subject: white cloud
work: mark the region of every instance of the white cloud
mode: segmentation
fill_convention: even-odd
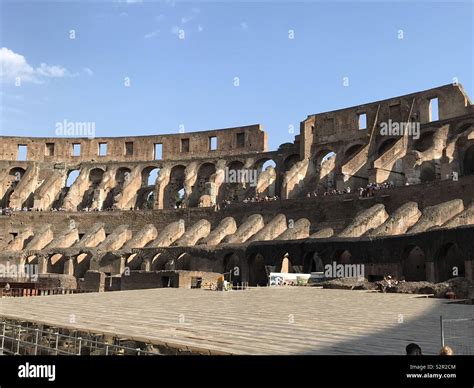
[[[204,30],[203,26],[199,24],[197,28],[198,32],[202,32]]]
[[[61,66],[57,65],[49,65],[45,63],[41,63],[39,67],[35,68],[29,64],[24,56],[13,51],[3,46],[0,50],[0,81],[8,83],[10,82],[14,82],[19,79],[23,82],[42,83],[49,78],[59,78],[77,76],[77,74],[71,74],[68,70]]]
[[[241,21],[240,26],[243,30],[247,30],[249,27],[247,23],[246,22],[242,22]]]
[[[155,37],[159,34],[160,30],[155,30],[153,31],[152,31],[144,35],[144,37],[145,39],[149,39]]]
[[[196,18],[199,13],[200,13],[200,9],[196,8],[192,8],[187,12],[189,13],[181,18],[181,23],[184,24],[185,24],[191,21]]]
[[[90,76],[94,75],[93,74],[93,72],[90,68],[86,67],[84,68],[83,69],[84,73],[85,73]]]

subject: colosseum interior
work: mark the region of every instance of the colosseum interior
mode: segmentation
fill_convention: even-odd
[[[165,271],[195,271],[226,273],[237,265],[242,271],[232,279],[233,284],[266,285],[269,272],[311,272],[330,262],[365,264],[367,279],[376,279],[389,273],[399,278],[437,282],[451,278],[450,267],[459,267],[459,276],[473,278],[474,171],[474,107],[460,84],[445,86],[329,112],[308,115],[302,122],[293,143],[285,143],[272,151],[267,149],[267,135],[259,124],[240,127],[170,135],[92,138],[36,138],[2,137],[0,149],[0,248],[0,264],[37,264],[40,277],[55,277],[68,287],[114,290],[155,287],[158,279],[150,275]],[[419,123],[419,134],[381,133],[381,123],[392,122]],[[255,182],[229,181],[232,172],[257,171]],[[370,182],[381,186],[369,196],[360,195]],[[19,160],[19,149],[26,150],[26,160]],[[433,103],[438,103],[438,117],[433,117]],[[267,198],[263,201],[246,200],[254,197]]]

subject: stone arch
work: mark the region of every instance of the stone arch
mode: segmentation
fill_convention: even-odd
[[[461,134],[472,126],[474,130],[474,120],[471,119],[471,120],[464,121],[455,126],[451,132],[450,130],[450,136],[451,138],[457,135]]]
[[[127,167],[122,167],[118,168],[115,174],[115,180],[118,186],[123,186],[124,184],[129,178],[127,178],[131,173],[131,169]]]
[[[333,257],[333,261],[334,261],[338,264],[348,264],[351,262],[352,256],[351,252],[349,250],[345,249],[338,249],[334,252]]]
[[[247,191],[247,196],[253,196],[257,195],[262,196],[274,196],[278,192],[278,188],[280,184],[281,176],[277,167],[275,160],[270,157],[265,156],[255,161],[253,165],[253,169],[257,170],[257,183],[256,187],[251,185]],[[265,177],[268,178],[267,184],[262,186],[261,183],[266,181],[261,179]],[[272,170],[275,174],[273,176]]]
[[[9,207],[10,198],[16,187],[21,180],[24,175],[26,170],[20,167],[14,167],[9,170],[8,179],[6,186],[8,187],[4,194],[4,195],[1,201],[1,207]]]
[[[70,188],[74,183],[78,177],[80,173],[80,169],[76,168],[77,169],[72,169],[67,172],[66,184],[65,186],[66,188]]]
[[[245,198],[245,194],[246,190],[250,183],[248,182],[239,181],[239,178],[243,178],[239,172],[243,171],[244,167],[244,163],[238,160],[236,160],[229,163],[226,167],[226,181],[220,186],[219,195],[219,200],[241,201]]]
[[[141,172],[142,183],[141,185],[142,187],[155,186],[156,182],[160,169],[158,166],[148,166],[144,168],[143,168]]]
[[[91,182],[91,184],[98,186],[102,180],[104,172],[105,172],[104,169],[96,167],[90,170],[88,175],[89,177],[89,182]]]
[[[316,175],[318,179],[318,194],[322,194],[327,191],[331,190],[335,188],[335,183],[336,163],[337,155],[335,151],[329,148],[318,151],[314,157],[314,162],[316,166]]]
[[[265,259],[263,255],[257,252],[249,261],[249,286],[266,286],[268,283],[268,276],[265,264]]]
[[[64,272],[64,267],[66,259],[64,255],[60,253],[55,253],[57,254],[54,254],[49,258],[48,273],[63,274]]]
[[[423,182],[428,182],[436,180],[436,166],[434,162],[432,161],[425,161],[419,166],[420,174],[420,181]]]
[[[392,137],[382,141],[379,145],[377,149],[377,156],[379,157],[383,155],[397,140],[397,138]]]
[[[80,253],[76,258],[75,262],[74,271],[74,276],[76,276],[76,278],[83,278],[90,266],[91,255],[87,253]]]
[[[287,156],[284,161],[283,163],[284,167],[284,170],[287,171],[291,170],[291,169],[296,163],[300,161],[300,157],[299,154],[292,154],[288,156]]]
[[[434,136],[434,132],[432,131],[426,131],[428,132],[423,132],[418,139],[414,141],[413,148],[415,150],[421,152],[427,151],[429,148],[433,146]]]
[[[313,251],[306,253],[303,259],[303,272],[305,273],[320,272],[324,272],[324,264],[323,260],[320,256],[320,254],[316,251]]]
[[[88,189],[84,192],[82,200],[78,208],[81,209],[86,208],[91,206],[93,201],[94,196],[94,192],[99,186],[102,181],[105,170],[99,167],[95,167],[89,170],[88,176],[89,184]]]
[[[225,275],[225,279],[232,282],[233,285],[239,285],[242,281],[242,269],[240,263],[240,259],[238,255],[234,252],[228,252],[224,257],[222,261],[223,263],[223,272]]]
[[[159,252],[152,257],[151,262],[151,271],[158,271],[165,270],[166,265],[167,261],[165,255],[162,254],[164,253]]]
[[[365,145],[364,143],[354,143],[356,144],[352,144],[347,147],[346,148],[344,152],[344,160],[347,161],[348,161],[360,151]]]
[[[464,176],[470,175],[474,175],[474,144],[473,144],[468,147],[464,153],[464,154],[462,162],[462,171]]]
[[[155,201],[155,188],[156,182],[160,169],[156,166],[149,166],[142,169],[141,174],[141,186],[137,193],[135,205],[138,209],[153,209]]]
[[[426,280],[426,256],[424,251],[418,246],[414,244],[411,244],[403,249],[401,260],[402,270],[402,274],[406,281],[422,281]]]
[[[183,165],[175,165],[170,172],[170,177],[169,182],[166,187],[164,192],[163,208],[174,208],[181,204],[184,199],[184,191],[185,173],[186,167]]]
[[[206,194],[206,186],[210,181],[211,176],[216,172],[216,167],[214,163],[209,162],[205,162],[200,165],[198,170],[195,184],[192,189],[192,201],[190,198],[190,206],[193,207],[197,206],[202,195]]]
[[[191,260],[192,258],[190,254],[186,252],[184,252],[177,256],[175,263],[175,269],[178,270],[190,270],[191,264]]]
[[[452,242],[449,242],[442,245],[438,250],[435,256],[435,277],[437,282],[441,282],[455,277],[465,277],[465,269],[464,256],[462,251],[457,244]],[[455,271],[458,271],[456,276]]]

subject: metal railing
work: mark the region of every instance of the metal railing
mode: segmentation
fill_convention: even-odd
[[[5,288],[0,288],[0,298],[5,297],[23,297],[38,296],[61,295],[70,294],[85,293],[94,292],[89,290],[65,289],[59,289],[61,288],[53,289],[46,289],[24,288],[11,288],[8,290],[3,289]]]
[[[455,354],[460,355],[474,355],[474,318],[444,318],[440,316],[441,347],[448,346],[452,348]]]
[[[112,342],[106,342],[102,340],[104,336],[100,334],[81,333],[78,331],[74,331],[74,335],[66,334],[69,330],[26,322],[19,323],[18,321],[3,319],[0,322],[0,355],[159,355],[160,353],[156,351],[150,351],[139,347],[133,348],[120,342],[130,342],[127,339],[111,338]]]

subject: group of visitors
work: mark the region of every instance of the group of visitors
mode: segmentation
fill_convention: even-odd
[[[414,343],[411,343],[406,346],[406,355],[413,356],[419,356],[423,355],[422,352],[421,348],[418,344]],[[450,355],[454,355],[454,352],[452,348],[448,346],[444,346],[439,350],[439,355],[446,356]]]
[[[275,195],[276,196],[257,196],[245,198],[243,201],[243,203],[265,202],[266,202],[279,200],[279,197]]]
[[[384,189],[390,189],[394,187],[395,186],[392,180],[388,182],[385,182],[381,184],[375,183],[369,183],[365,188],[361,187],[358,188],[360,198],[361,197],[371,197],[375,195],[375,192]]]

